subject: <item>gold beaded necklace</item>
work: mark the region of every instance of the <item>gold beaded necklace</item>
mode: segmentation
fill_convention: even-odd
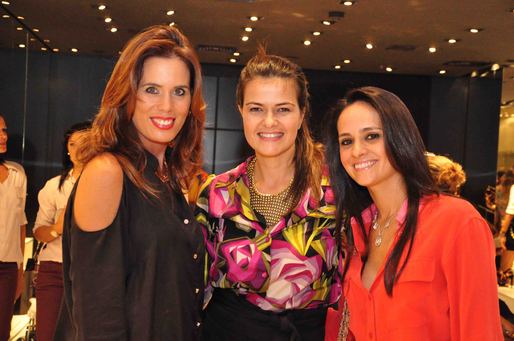
[[[290,194],[294,177],[292,177],[287,187],[277,194],[264,194],[259,192],[255,186],[254,177],[256,159],[255,157],[248,163],[247,172],[249,182],[250,200],[250,204],[253,209],[265,217],[267,226],[273,226],[277,224],[283,216],[289,212],[293,203],[293,198]]]

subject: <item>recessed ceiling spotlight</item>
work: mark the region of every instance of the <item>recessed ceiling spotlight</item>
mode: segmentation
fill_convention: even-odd
[[[71,50],[70,48],[71,52],[76,53],[78,52],[78,49],[76,48],[71,48]]]
[[[17,27],[16,29],[17,31],[21,31],[24,29],[21,27]]]
[[[30,38],[31,43],[32,42],[36,41],[36,39],[34,38]]]
[[[492,65],[491,68],[492,71],[496,71],[500,69],[500,65],[496,63]]]
[[[10,5],[10,2],[8,1],[2,1],[0,2],[4,5]]]
[[[366,46],[366,48],[370,50],[374,48],[373,44],[371,43],[367,43]]]
[[[9,18],[10,16],[6,14],[2,15],[2,18]]]
[[[175,26],[177,24],[174,22],[170,22],[168,25],[171,27]]]
[[[230,58],[229,61],[229,62],[234,63],[238,62],[236,61],[238,60],[234,58]]]
[[[59,52],[59,49],[57,48],[53,48],[52,51],[55,52]]]
[[[251,27],[246,27],[245,26],[244,31],[248,32],[252,32],[253,30],[253,28]]]
[[[435,53],[437,50],[437,48],[435,47],[429,47],[428,51],[431,53]]]
[[[27,46],[24,44],[19,44],[19,46],[18,44],[19,48],[24,48]]]
[[[249,37],[245,35],[244,34],[241,38],[241,40],[246,42],[247,41],[249,40]]]
[[[341,69],[341,65],[336,65],[335,64],[334,69],[340,70],[338,69]]]
[[[346,59],[342,61],[344,62],[343,63],[347,64],[351,63],[351,60],[350,59]]]
[[[327,20],[322,20],[321,23],[326,26],[329,26],[335,23],[335,21]]]
[[[18,19],[22,20],[26,19],[22,16],[17,16]]]
[[[473,71],[471,74],[472,79],[473,78],[478,76],[478,72],[477,71]]]
[[[317,36],[319,36],[323,33],[319,31],[314,31],[313,30],[312,35]]]
[[[303,44],[307,46],[311,45],[311,41],[309,40],[305,40],[304,39]]]
[[[50,43],[50,40],[48,39],[44,39],[45,44],[46,43]]]
[[[478,33],[484,29],[478,28],[470,28],[467,30],[471,33],[475,33],[474,34]]]
[[[166,15],[170,16],[175,14],[175,11],[173,10],[168,10],[166,13]]]
[[[446,70],[442,69],[443,70],[439,70],[439,74],[446,74]]]
[[[237,56],[235,57],[240,56],[240,52],[236,52],[238,51],[234,52],[233,51],[233,56]]]
[[[41,51],[47,51],[47,48],[45,47],[41,47]]]
[[[118,31],[119,30],[115,27],[111,27],[113,28],[110,28],[110,32],[114,33]]]
[[[255,16],[252,16],[248,17],[249,20],[254,22],[258,21],[262,19],[262,17]]]
[[[351,6],[355,4],[355,1],[349,1],[341,0],[343,1],[339,2],[345,6]]]
[[[112,18],[108,17],[107,16],[104,20],[104,22],[108,23],[112,22]]]
[[[101,3],[98,7],[98,10],[102,11],[106,9],[106,5],[102,4]]]
[[[458,40],[454,38],[451,38],[447,40],[448,43],[453,44],[457,43]]]
[[[33,28],[34,33],[35,32],[39,32],[40,30],[37,28]]]
[[[389,66],[384,69],[388,72],[392,72],[393,71],[392,67],[389,67]]]

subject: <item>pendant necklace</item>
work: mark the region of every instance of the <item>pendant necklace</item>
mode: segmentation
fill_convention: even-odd
[[[155,174],[159,180],[163,183],[169,183],[169,169],[166,160],[164,160],[163,163],[163,167],[159,169],[159,168],[156,169]]]
[[[380,225],[378,221],[378,209],[373,216],[372,227],[373,230],[377,231],[377,235],[376,235],[374,243],[375,247],[380,247],[382,243],[383,238],[383,233],[390,225],[390,223],[394,214],[391,214],[387,219],[383,225]]]

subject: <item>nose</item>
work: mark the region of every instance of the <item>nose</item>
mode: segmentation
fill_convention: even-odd
[[[164,112],[167,113],[171,113],[173,109],[173,100],[171,95],[164,94],[159,97],[161,97],[159,101],[159,109]]]
[[[268,110],[265,114],[264,121],[264,125],[267,127],[272,127],[275,123],[275,118],[274,114],[272,110]]]
[[[365,154],[366,152],[366,146],[361,141],[357,140],[355,140],[352,145],[351,149],[351,153],[353,157],[357,158]]]

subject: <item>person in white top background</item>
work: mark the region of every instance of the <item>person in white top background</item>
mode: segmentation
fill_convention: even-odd
[[[18,163],[4,160],[3,156],[7,151],[7,142],[8,138],[7,127],[4,117],[0,114],[0,341],[5,341],[9,339],[11,319],[13,314],[15,300],[20,296],[23,285],[23,258],[27,221],[25,213],[26,189],[27,185],[26,176],[23,167]]]
[[[33,230],[34,237],[40,242],[44,243],[38,258],[38,272],[36,280],[36,298],[37,302],[36,319],[36,333],[38,341],[49,341],[53,339],[63,293],[62,260],[62,243],[63,219],[67,201],[77,179],[81,173],[83,166],[76,158],[76,143],[91,126],[91,122],[87,121],[75,124],[66,131],[64,137],[61,174],[50,179],[40,191],[38,195],[39,208]]]

